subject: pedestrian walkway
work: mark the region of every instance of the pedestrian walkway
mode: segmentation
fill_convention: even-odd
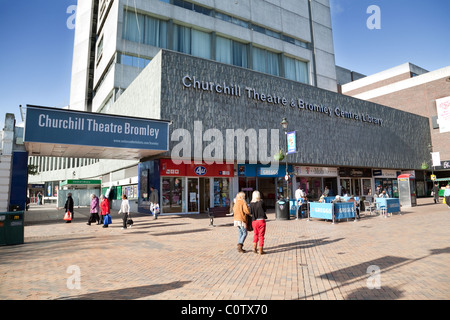
[[[155,220],[150,216],[134,216],[135,226],[123,231],[120,216],[113,216],[113,224],[107,229],[97,225],[86,226],[88,208],[75,210],[76,221],[67,224],[60,220],[50,223],[30,223],[25,226],[25,244],[0,247],[0,299],[12,300],[19,299],[86,299],[225,300],[304,300],[391,299],[450,299],[450,235],[450,210],[445,204],[434,204],[431,199],[420,199],[417,207],[404,209],[402,213],[385,218],[376,215],[363,217],[358,222],[344,221],[334,224],[319,219],[277,220],[272,212],[268,214],[265,254],[261,256],[251,253],[252,231],[245,242],[246,253],[238,253],[236,249],[238,234],[231,217],[215,218],[214,227],[210,227],[207,215],[183,216],[162,216]],[[26,214],[31,215],[36,208],[32,208]]]

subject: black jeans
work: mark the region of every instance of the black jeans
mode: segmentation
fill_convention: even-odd
[[[88,221],[88,224],[96,222],[99,223],[100,219],[99,214],[97,213],[91,213]]]
[[[128,214],[127,213],[123,213],[123,228],[127,229],[125,228],[127,228],[127,224]]]

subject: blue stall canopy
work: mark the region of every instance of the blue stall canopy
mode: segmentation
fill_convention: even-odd
[[[81,158],[108,159],[138,160],[146,157],[153,156],[168,151],[169,145],[169,127],[170,121],[86,112],[62,109],[27,105],[24,138],[24,144],[30,156],[76,157]]]

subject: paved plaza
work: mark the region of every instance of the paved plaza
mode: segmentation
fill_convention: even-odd
[[[387,218],[374,215],[364,216],[357,222],[344,220],[335,224],[320,219],[276,220],[274,212],[268,214],[265,255],[260,256],[251,252],[252,231],[244,244],[245,254],[236,251],[238,234],[231,217],[214,218],[214,227],[209,226],[208,215],[182,216],[162,216],[155,220],[150,216],[134,215],[134,227],[122,231],[121,219],[113,214],[113,224],[107,229],[97,225],[86,226],[88,210],[84,208],[75,209],[75,222],[67,224],[60,219],[51,223],[26,222],[24,245],[0,246],[0,300],[94,299],[211,300],[283,300],[414,299],[450,299],[450,209],[444,204],[434,204],[432,199],[419,199],[419,205]],[[32,207],[25,215],[47,214],[55,216],[63,212],[50,207]]]

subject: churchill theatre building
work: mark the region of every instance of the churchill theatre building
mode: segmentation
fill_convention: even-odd
[[[228,1],[129,1],[79,1],[76,24],[88,22],[76,30],[70,108],[75,110],[171,121],[169,133],[169,151],[159,155],[117,164],[113,167],[101,166],[103,172],[85,171],[83,178],[101,178],[103,187],[122,187],[119,182],[128,179],[135,183],[134,193],[138,212],[148,212],[149,187],[154,185],[158,190],[163,214],[206,212],[210,207],[227,207],[238,191],[245,191],[249,199],[253,190],[259,190],[270,208],[279,195],[292,195],[298,185],[303,188],[311,200],[317,200],[326,186],[334,193],[371,197],[376,187],[375,176],[392,180],[392,196],[395,196],[396,178],[400,173],[414,173],[429,156],[430,131],[428,119],[420,116],[336,93],[336,80],[329,0],[277,1],[250,0]],[[278,162],[275,155],[286,150],[286,132],[294,132],[289,142],[295,141],[294,151]],[[286,129],[280,124],[284,118],[288,123]]]

